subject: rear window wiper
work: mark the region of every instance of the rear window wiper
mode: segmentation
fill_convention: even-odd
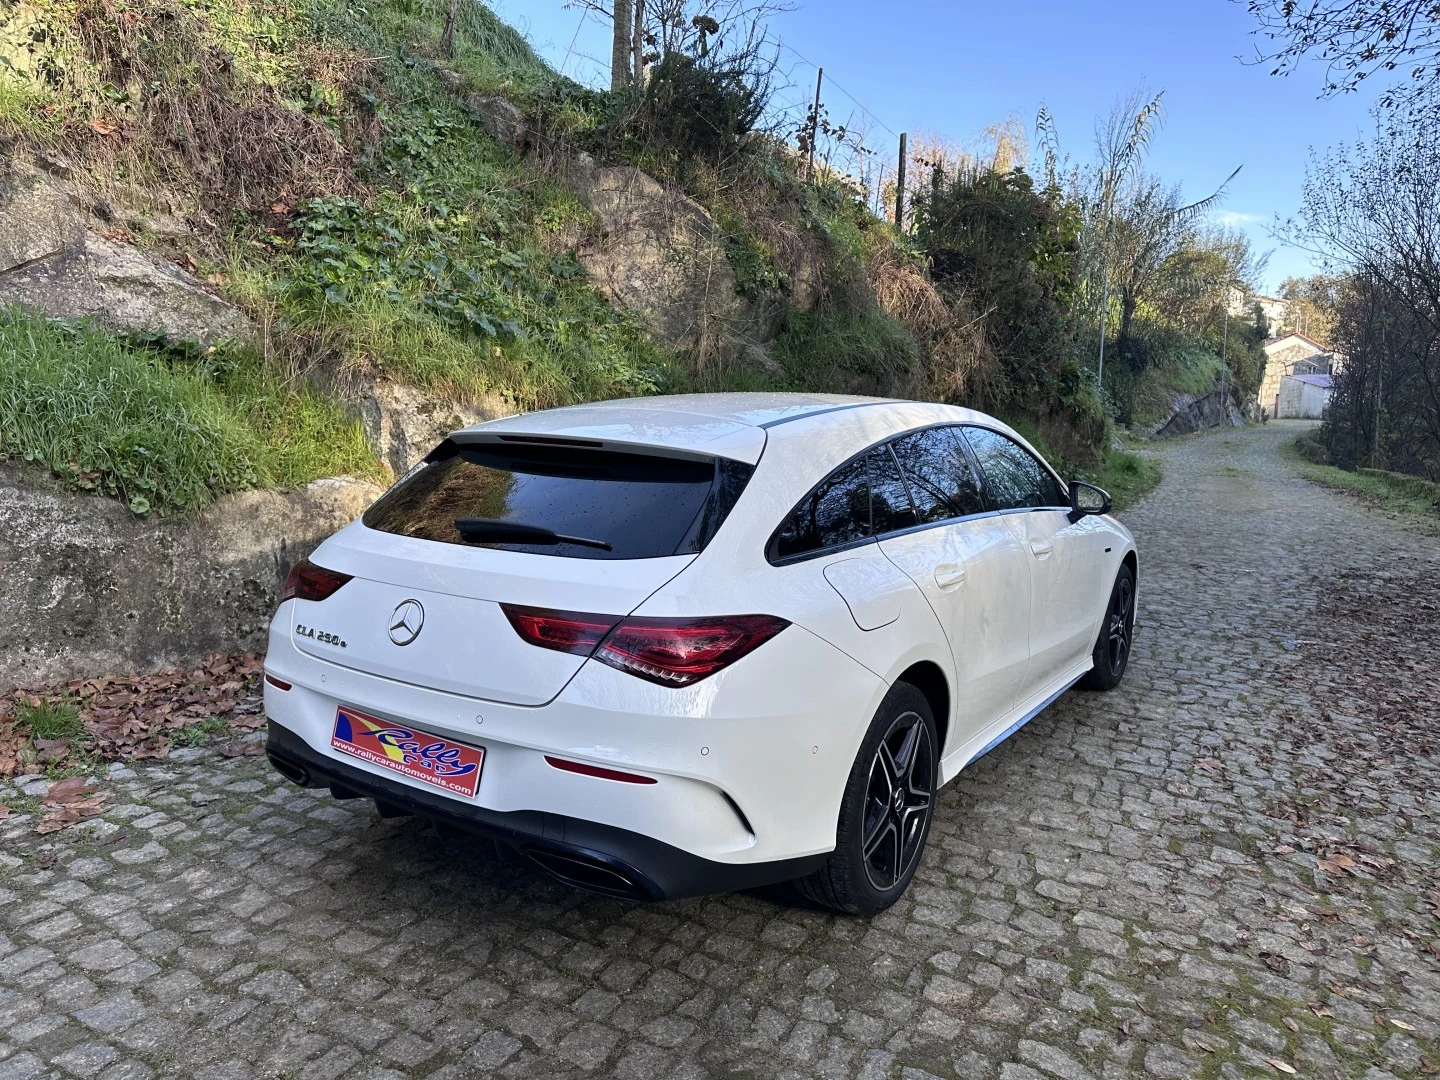
[[[505,543],[543,545],[573,544],[608,551],[612,550],[612,545],[607,542],[595,539],[560,534],[543,527],[496,519],[473,517],[458,517],[453,521],[463,541],[477,543]]]

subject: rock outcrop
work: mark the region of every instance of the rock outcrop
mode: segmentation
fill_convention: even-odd
[[[356,399],[365,433],[372,447],[397,477],[417,463],[451,432],[463,427],[513,414],[514,410],[498,398],[487,399],[477,404],[463,404],[438,398],[410,386],[389,382],[371,384],[348,396]]]
[[[0,305],[22,305],[59,319],[91,318],[120,333],[160,332],[177,339],[209,344],[228,338],[246,338],[252,333],[251,324],[237,308],[206,290],[201,282],[178,266],[88,229],[87,219],[66,190],[43,173],[19,163],[0,159]]]
[[[1155,438],[1172,438],[1211,428],[1223,426],[1241,427],[1246,425],[1245,418],[1226,393],[1217,390],[1199,397],[1186,394],[1175,394],[1172,398],[1172,415],[1154,428],[1150,435]]]
[[[471,95],[466,104],[488,134],[548,171],[595,215],[598,234],[580,245],[576,255],[598,290],[615,306],[637,313],[657,339],[694,357],[700,369],[714,362],[735,361],[764,370],[775,370],[769,344],[779,332],[787,308],[809,309],[819,296],[819,268],[806,263],[796,269],[790,294],[763,289],[750,296],[739,295],[724,233],[703,206],[634,167],[601,165],[591,156],[531,126],[520,109],[503,98]]]
[[[361,513],[383,490],[375,485],[345,478],[319,480],[295,491],[251,491],[225,497],[206,510],[184,518],[141,520],[112,499],[45,490],[22,482],[18,467],[0,464],[0,643],[0,693],[13,686],[114,672],[141,671],[190,662],[207,652],[263,649],[265,630],[288,568],[326,536]]]

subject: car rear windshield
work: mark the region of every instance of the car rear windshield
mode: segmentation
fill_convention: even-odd
[[[458,444],[448,439],[417,468],[366,511],[362,520],[370,529],[439,542],[582,559],[641,559],[699,552],[717,531],[747,483],[754,467],[724,458],[699,458],[615,451],[592,446],[515,443]],[[463,538],[455,519],[476,518],[534,527],[603,544],[501,542]]]

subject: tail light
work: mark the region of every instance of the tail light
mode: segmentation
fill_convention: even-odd
[[[600,642],[620,621],[618,616],[610,616],[502,605],[502,610],[520,637],[532,645],[588,657]]]
[[[692,684],[736,662],[789,625],[787,620],[767,615],[745,615],[691,618],[621,617],[502,606],[509,621],[523,639],[537,646],[591,657],[617,669],[658,684],[677,687]]]
[[[303,558],[290,569],[280,599],[281,603],[293,598],[316,601],[325,599],[351,580],[352,576],[325,568],[313,563],[307,558]]]

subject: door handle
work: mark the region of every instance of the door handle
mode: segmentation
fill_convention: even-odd
[[[954,588],[964,583],[966,572],[963,566],[952,563],[945,563],[936,567],[935,574],[935,580],[938,587],[943,590]]]
[[[1053,544],[1049,542],[1039,541],[1032,541],[1030,546],[1032,551],[1038,558],[1043,559],[1049,556],[1053,550]]]

